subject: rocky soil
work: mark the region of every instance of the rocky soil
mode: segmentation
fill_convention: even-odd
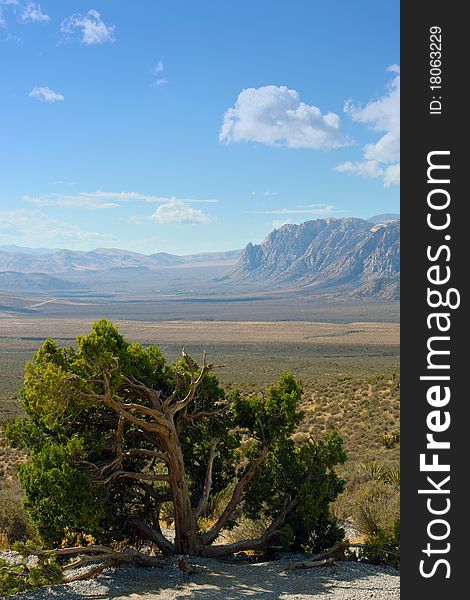
[[[283,600],[366,600],[372,598],[379,600],[394,600],[400,597],[398,571],[392,568],[353,562],[340,562],[336,566],[299,570],[285,569],[290,564],[306,557],[289,555],[276,561],[256,563],[241,559],[222,560],[206,559],[190,559],[191,564],[197,569],[197,574],[187,575],[179,570],[174,558],[161,569],[123,568],[118,570],[109,569],[95,579],[70,583],[16,595],[14,600],[83,600],[87,599],[144,600],[170,600],[186,598],[194,600],[238,600],[264,598]]]

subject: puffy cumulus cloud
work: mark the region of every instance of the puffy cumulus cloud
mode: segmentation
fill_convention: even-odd
[[[209,218],[202,210],[193,208],[181,200],[175,199],[171,199],[159,206],[150,218],[160,224],[203,224],[209,222]]]
[[[396,185],[400,183],[400,164],[395,164],[385,169],[384,178],[384,186],[387,187],[391,185]]]
[[[400,75],[396,70],[398,65],[394,65],[386,70],[395,73],[395,77],[389,83],[387,87],[387,93],[376,100],[369,101],[365,106],[356,105],[349,99],[345,104],[344,110],[356,121],[369,124],[375,131],[382,132],[389,132],[394,135],[399,135],[400,123]]]
[[[398,185],[400,182],[400,165],[399,163],[388,166],[381,165],[378,161],[372,160],[366,160],[366,161],[355,163],[348,161],[340,164],[335,167],[336,171],[360,176],[368,178],[382,178],[384,187],[388,187],[392,185]]]
[[[322,114],[319,108],[301,102],[298,92],[283,86],[268,85],[260,88],[249,88],[242,91],[238,96],[235,106],[226,111],[219,136],[220,141],[228,143],[246,141],[258,142],[268,145],[277,145],[292,148],[304,148],[328,150],[349,144],[340,131],[340,117],[334,113]]]
[[[28,2],[23,9],[20,15],[20,20],[23,22],[40,22],[45,23],[49,21],[50,19],[49,15],[43,13],[39,4],[34,2]]]
[[[370,160],[368,161],[353,163],[349,161],[340,164],[335,167],[335,171],[353,174],[371,178],[382,177],[384,173],[384,170],[377,161]]]
[[[356,122],[367,124],[372,130],[384,134],[374,143],[366,144],[363,149],[363,155],[364,161],[356,163],[347,162],[336,165],[335,170],[362,176],[374,178],[382,178],[385,187],[400,183],[400,167],[399,163],[400,153],[400,67],[395,64],[388,67],[387,71],[395,75],[388,84],[386,94],[377,99],[369,101],[365,106],[360,106],[349,100],[345,103],[344,110]]]
[[[64,101],[64,96],[61,94],[53,90],[46,86],[40,86],[34,88],[28,95],[31,97],[43,102],[52,103],[60,101]]]
[[[101,18],[101,14],[96,9],[91,9],[84,15],[76,13],[62,21],[60,29],[62,33],[72,36],[77,34],[81,35],[81,42],[85,44],[98,44],[115,41],[114,35],[115,25],[106,25]]]

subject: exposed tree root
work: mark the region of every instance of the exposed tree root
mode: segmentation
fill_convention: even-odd
[[[286,569],[306,569],[314,567],[333,566],[336,564],[335,559],[332,557],[320,560],[310,560],[296,563],[292,565],[287,566]]]
[[[335,560],[344,560],[345,556],[345,551],[352,548],[368,548],[377,550],[385,554],[390,554],[394,556],[399,556],[399,554],[373,545],[363,544],[356,544],[350,543],[347,539],[339,542],[332,547],[317,554],[308,560],[288,565],[285,569],[307,569],[312,567],[331,566],[336,565]]]
[[[161,558],[154,556],[150,556],[131,548],[128,548],[121,552],[105,546],[97,545],[63,548],[48,550],[35,549],[25,545],[18,545],[19,550],[23,556],[37,556],[40,560],[44,560],[50,557],[63,558],[73,558],[77,557],[77,559],[62,566],[63,572],[81,567],[88,564],[91,568],[82,572],[64,578],[63,582],[68,583],[74,581],[93,578],[103,572],[106,568],[119,566],[127,564],[133,564],[137,566],[152,567],[162,567],[165,563]]]

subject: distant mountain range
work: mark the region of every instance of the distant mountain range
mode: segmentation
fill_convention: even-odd
[[[355,218],[331,218],[311,220],[298,225],[287,224],[271,232],[261,244],[249,244],[242,250],[205,253],[181,256],[161,252],[148,255],[126,250],[101,248],[91,251],[75,251],[63,249],[25,248],[14,246],[0,246],[0,289],[21,292],[69,292],[97,288],[102,280],[132,276],[132,288],[137,291],[142,282],[150,279],[158,281],[164,272],[166,279],[179,280],[180,269],[196,269],[200,267],[217,267],[216,272],[211,275],[198,275],[200,294],[213,289],[235,291],[240,287],[266,291],[288,289],[340,296],[373,299],[397,299],[399,294],[400,250],[400,227],[399,214],[381,214],[366,220]]]
[[[376,215],[367,219],[368,223],[376,224],[387,223],[387,222],[400,220],[400,216],[399,214],[389,213],[386,213],[382,214]]]
[[[389,218],[397,215],[380,215],[367,221],[356,218],[331,218],[308,221],[298,225],[287,224],[275,230],[259,245],[247,244],[232,272],[222,278],[226,282],[256,282],[261,285],[279,288],[293,288],[358,297],[381,299],[397,299],[399,295],[400,249],[400,220]]]
[[[58,251],[58,248],[32,248],[14,245],[0,245],[0,251],[6,252],[17,253],[17,252],[27,254],[40,256],[38,255],[44,255],[51,254]]]
[[[126,250],[102,248],[90,251],[76,251],[61,249],[46,253],[41,251],[35,253],[33,249],[25,249],[14,246],[14,250],[0,250],[0,271],[13,271],[19,273],[42,273],[50,275],[64,275],[72,273],[103,272],[115,269],[134,269],[143,268],[154,271],[169,267],[189,265],[195,266],[202,264],[221,264],[221,266],[234,264],[240,255],[240,250],[206,253],[182,256],[174,255],[162,252],[150,255],[146,255]]]

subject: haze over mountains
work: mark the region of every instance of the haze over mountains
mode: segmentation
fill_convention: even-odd
[[[234,263],[240,255],[240,251],[219,252],[180,256],[169,254],[163,252],[147,255],[125,250],[110,248],[101,248],[90,251],[76,251],[64,249],[60,249],[50,252],[30,252],[35,249],[18,248],[13,251],[4,251],[0,246],[0,271],[14,271],[20,273],[43,273],[51,275],[65,274],[76,272],[108,271],[112,269],[139,269],[157,270],[171,266],[222,263]]]
[[[332,218],[311,220],[298,225],[288,224],[270,233],[261,244],[249,244],[242,250],[216,252],[179,256],[162,252],[146,255],[126,250],[101,248],[91,251],[75,251],[63,249],[33,249],[14,246],[0,246],[0,289],[27,293],[31,292],[72,293],[78,290],[99,290],[101,284],[121,286],[130,281],[129,290],[151,289],[163,280],[167,288],[173,281],[175,286],[191,281],[191,289],[187,286],[186,292],[194,291],[194,282],[197,281],[197,293],[233,292],[240,288],[267,291],[286,289],[310,290],[320,293],[334,293],[373,299],[397,299],[399,294],[399,215],[383,214],[367,220],[355,218]]]

